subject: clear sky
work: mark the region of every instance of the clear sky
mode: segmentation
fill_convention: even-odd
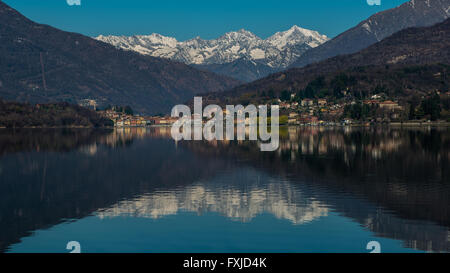
[[[40,23],[45,23],[64,30],[76,32],[91,36],[103,35],[126,35],[158,33],[176,38],[181,41],[199,36],[205,39],[217,38],[226,32],[238,30],[244,28],[263,38],[267,37],[278,31],[287,30],[294,24],[306,28],[316,30],[331,37],[335,36],[353,26],[377,12],[397,6],[408,0],[381,0],[381,6],[369,6],[366,0],[217,0],[3,0],[29,18]],[[81,1],[81,5],[68,5],[67,1]]]

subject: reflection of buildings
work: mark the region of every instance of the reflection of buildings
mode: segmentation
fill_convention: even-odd
[[[380,236],[402,240],[407,246],[423,250],[450,251],[449,230],[450,223],[448,170],[450,136],[447,131],[372,129],[291,128],[281,132],[283,146],[278,153],[261,153],[255,142],[183,142],[176,150],[170,135],[170,127],[154,128],[126,128],[114,130],[77,130],[63,131],[43,130],[41,135],[36,130],[10,133],[0,132],[0,154],[9,156],[0,156],[0,252],[35,230],[57,225],[66,219],[78,219],[95,213],[103,217],[127,215],[156,218],[185,211],[200,213],[216,212],[239,221],[249,221],[259,214],[268,213],[296,224],[303,224],[328,215],[333,211],[358,223]],[[254,170],[245,175],[237,170]],[[381,153],[373,157],[373,150]]]
[[[101,144],[111,147],[118,147],[126,145],[132,143],[136,139],[143,139],[147,137],[157,138],[164,139],[171,138],[171,127],[121,127],[110,131],[109,134],[106,134],[95,142],[87,145],[79,147],[79,151],[83,152],[89,155],[95,155],[98,149],[98,145]]]
[[[366,129],[346,127],[345,129],[340,129],[324,127],[290,127],[287,129],[285,128],[287,136],[280,140],[280,148],[277,153],[290,152],[295,160],[296,154],[305,155],[325,155],[329,153],[339,151],[343,153],[343,159],[351,157],[357,153],[364,152],[374,159],[380,159],[384,156],[395,153],[398,150],[411,144],[407,138],[400,136],[399,131],[391,130],[387,130],[380,128],[372,129]],[[362,141],[366,137],[369,141],[356,143],[350,139],[358,134]],[[439,151],[439,156],[448,156],[445,151]]]
[[[280,219],[285,219],[299,225],[310,222],[320,217],[328,215],[328,208],[319,201],[306,197],[289,182],[269,182],[269,184],[258,184],[236,187],[208,182],[210,183],[198,183],[191,186],[164,191],[157,191],[132,200],[123,201],[109,208],[100,211],[96,214],[102,218],[109,217],[126,216],[150,218],[156,219],[164,216],[176,214],[180,212],[194,212],[200,214],[211,212],[216,212],[235,220],[246,222],[263,213],[269,213]],[[237,175],[232,176],[218,178],[228,182]],[[253,179],[252,173],[245,174],[249,179]],[[244,182],[250,180],[240,180]]]
[[[402,240],[407,247],[430,251],[450,251],[450,243],[448,236],[450,223],[449,190],[450,192],[448,163],[450,159],[448,148],[450,144],[450,137],[446,128],[431,130],[427,128],[406,129],[384,128],[343,128],[291,127],[280,130],[280,149],[275,153],[261,153],[252,142],[203,144],[187,143],[188,148],[205,157],[227,159],[233,160],[237,158],[249,165],[262,170],[269,170],[272,175],[288,176],[292,181],[300,181],[296,186],[307,186],[332,192],[331,194],[321,194],[313,197],[317,200],[345,216],[355,220],[380,236]]]

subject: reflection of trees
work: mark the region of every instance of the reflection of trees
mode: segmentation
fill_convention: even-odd
[[[111,147],[130,146],[135,139],[142,139],[146,137],[161,138],[170,138],[170,127],[149,128],[137,127],[132,128],[106,129],[0,129],[0,155],[18,152],[41,151],[67,152],[76,149],[80,149],[90,154],[93,154],[98,145],[105,145]]]
[[[51,131],[38,135],[26,132],[21,136],[16,135],[16,141],[21,143],[16,149],[6,151],[11,152],[25,151],[0,157],[0,252],[34,230],[48,228],[67,219],[78,219],[86,216],[100,208],[108,207],[122,200],[131,198],[153,191],[157,188],[168,188],[191,183],[201,177],[208,177],[214,171],[197,167],[202,165],[201,160],[180,149],[177,150],[172,140],[159,136],[158,128],[146,131],[156,136],[148,138],[136,136],[144,132],[140,130],[131,130],[121,137],[119,132],[110,131],[106,134],[87,130],[82,130],[69,134]],[[133,146],[124,148],[120,145],[113,149],[109,147],[116,144],[118,139],[133,141]],[[221,168],[222,163],[215,161],[209,164],[214,169]],[[66,151],[60,154],[52,151]]]
[[[448,230],[449,224],[449,181],[448,177],[449,141],[448,130],[431,130],[291,128],[282,129],[281,149],[273,153],[261,153],[255,142],[181,142],[177,144],[170,140],[170,127],[154,128],[126,128],[114,131],[93,130],[49,131],[39,134],[30,130],[12,134],[0,130],[0,200],[0,251],[4,251],[8,246],[34,230],[51,227],[67,219],[78,219],[102,209],[105,216],[132,213],[143,216],[157,217],[183,210],[200,212],[213,211],[245,222],[263,211],[295,223],[301,223],[325,215],[330,208],[357,221],[380,235],[404,240],[408,246],[430,250],[449,250]],[[254,168],[260,174],[286,177],[282,181],[269,181],[263,183],[242,185],[248,178],[234,179],[226,177],[217,182],[218,173]],[[13,148],[6,146],[10,142]]]
[[[47,151],[66,152],[85,145],[89,145],[98,141],[111,133],[111,130],[103,129],[32,129],[0,129],[0,155],[4,155],[9,153],[37,151]]]
[[[207,149],[208,144],[185,143],[190,149],[204,156],[227,158],[245,163],[313,186],[333,191],[337,195],[359,197],[383,208],[383,212],[390,211],[400,219],[386,213],[368,213],[340,200],[334,200],[332,205],[345,215],[355,219],[381,235],[405,240],[407,244],[414,245],[419,249],[449,250],[448,228],[450,224],[450,190],[448,165],[450,154],[450,138],[448,129],[414,129],[406,130],[382,128],[371,128],[359,129],[353,128],[341,129],[297,127],[286,129],[281,134],[280,149],[274,153],[261,153],[256,144],[251,142],[239,143],[234,142],[224,143],[215,143],[214,148]],[[431,221],[446,228],[434,232],[418,224],[407,223],[404,221]],[[324,202],[329,204],[330,198],[326,196]]]

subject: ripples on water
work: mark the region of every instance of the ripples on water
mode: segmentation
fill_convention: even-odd
[[[12,250],[16,247],[25,247],[27,239],[37,238],[36,231],[53,229],[68,218],[75,222],[94,217],[101,220],[116,219],[149,219],[155,222],[173,216],[183,222],[181,215],[192,213],[207,220],[210,214],[217,214],[237,224],[256,223],[259,217],[270,214],[277,221],[285,221],[286,225],[303,227],[338,217],[342,223],[347,219],[380,238],[400,240],[405,249],[448,252],[450,248],[449,229],[450,219],[449,182],[450,130],[445,128],[417,128],[407,129],[385,128],[282,128],[280,149],[274,153],[260,152],[256,142],[172,142],[169,127],[111,130],[40,130],[0,131],[0,251]],[[339,244],[340,230],[327,227],[328,234],[314,233],[309,240],[320,242],[323,237],[331,238],[329,244]],[[307,231],[296,228],[285,236],[299,235]],[[283,246],[273,243],[267,249],[283,250]],[[353,252],[353,249],[335,246],[337,251]],[[299,244],[299,251],[321,251],[317,249],[302,249]],[[192,248],[193,252],[202,252],[206,249]],[[238,233],[245,237],[243,225]],[[348,235],[356,230],[344,230]]]

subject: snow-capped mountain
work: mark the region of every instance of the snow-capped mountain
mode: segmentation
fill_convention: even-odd
[[[286,31],[277,33],[266,39],[262,39],[250,32],[242,29],[236,32],[230,32],[225,34],[217,39],[211,40],[205,40],[198,37],[190,40],[179,42],[175,38],[163,36],[159,34],[128,36],[107,36],[99,35],[96,39],[113,45],[122,49],[135,51],[144,54],[179,61],[187,64],[209,66],[227,64],[228,66],[235,61],[255,62],[255,67],[259,65],[270,68],[274,71],[280,70],[286,68],[307,50],[318,46],[329,40],[325,35],[321,35],[316,31],[305,29],[294,25],[292,28]]]

